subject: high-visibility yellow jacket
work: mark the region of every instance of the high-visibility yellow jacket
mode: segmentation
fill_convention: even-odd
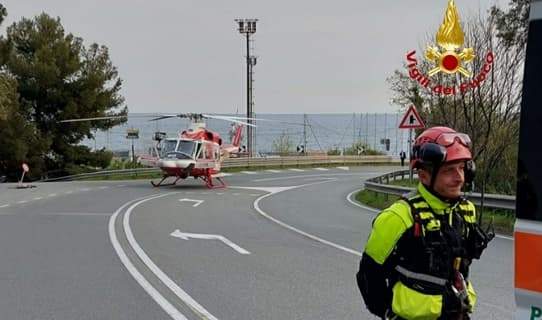
[[[453,270],[453,256],[450,261],[437,251],[434,255],[439,261],[427,260],[427,254],[423,254],[424,247],[418,244],[431,235],[441,234],[459,224],[461,232],[456,232],[461,242],[461,257],[463,262],[461,272],[467,283],[468,302],[472,310],[476,302],[476,294],[468,278],[468,270],[471,260],[480,257],[469,243],[474,241],[473,233],[476,222],[475,207],[471,202],[465,200],[453,203],[445,202],[431,193],[420,182],[416,193],[408,195],[406,199],[399,200],[380,213],[373,222],[373,228],[366,245],[358,276],[358,283],[367,306],[372,313],[382,317],[391,310],[395,314],[405,319],[433,319],[444,318],[443,312],[447,306],[445,290],[450,284],[450,276],[446,275],[449,270]],[[436,267],[426,267],[422,261],[427,261]],[[438,272],[428,270],[447,270]],[[418,236],[412,236],[417,232]],[[417,216],[412,213],[417,212]]]

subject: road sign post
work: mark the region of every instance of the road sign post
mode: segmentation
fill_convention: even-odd
[[[425,128],[425,124],[418,113],[414,105],[411,105],[403,117],[398,128],[403,129],[409,129],[409,138],[408,142],[409,154],[409,160],[412,159],[412,130],[418,128]],[[409,173],[409,182],[412,183],[413,175],[413,170],[414,169],[410,168]]]

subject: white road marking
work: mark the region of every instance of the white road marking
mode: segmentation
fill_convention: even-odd
[[[186,194],[192,194],[195,192],[189,191],[187,191]]]
[[[239,171],[242,173],[252,175],[257,173],[253,171]]]
[[[49,196],[47,197],[54,197],[58,195],[56,193],[52,193],[47,195]]]
[[[302,185],[301,186],[287,187],[282,190],[277,191],[269,193],[260,197],[254,201],[253,205],[256,210],[263,216],[268,219],[286,228],[306,237],[316,241],[330,246],[354,255],[361,257],[362,253],[358,251],[342,246],[327,240],[321,238],[303,231],[281,221],[269,215],[260,208],[259,203],[262,200],[277,193],[292,189],[297,188],[319,184],[328,182],[330,181],[324,181]]]
[[[191,206],[195,207],[198,207],[202,202],[203,204],[204,200],[200,200],[184,198],[183,199],[179,199],[179,202],[195,202],[195,204]]]
[[[234,193],[231,195],[235,196],[239,196],[241,194],[239,193]]]
[[[264,170],[271,173],[279,173],[283,171],[278,170],[274,170],[268,169],[270,170]]]
[[[301,169],[292,168],[288,169],[288,170],[296,172],[303,172],[306,170]]]
[[[72,194],[74,192],[72,191],[67,191],[64,193],[68,194]]]
[[[159,196],[139,198],[128,202],[121,206],[110,218],[108,226],[110,240],[115,250],[121,261],[132,276],[138,283],[159,305],[163,310],[175,320],[187,320],[187,318],[181,313],[163,296],[162,296],[136,268],[129,259],[118,241],[115,230],[115,221],[120,212],[128,205],[140,199],[148,200],[164,196],[169,194],[165,194]]]
[[[216,195],[223,195],[225,193],[216,193]]]
[[[1,208],[9,207],[11,205],[9,204],[3,204],[5,205],[0,205],[0,209]]]
[[[126,185],[122,184],[120,185],[115,186],[117,187],[126,187]]]
[[[352,199],[352,195],[362,190],[363,189],[358,189],[353,191],[347,195],[346,200],[350,203],[356,206],[372,212],[375,213],[379,213],[381,210],[360,204],[360,203]],[[497,234],[494,236],[497,238],[513,241],[514,239],[513,237]]]
[[[88,188],[83,188],[79,190],[85,192],[85,191],[89,191],[92,189]]]
[[[17,204],[23,204],[29,202],[26,200],[20,200],[22,201],[18,201]]]
[[[44,198],[41,197],[36,197],[31,200],[40,200]]]
[[[247,255],[251,253],[250,252],[237,245],[225,237],[221,235],[204,234],[184,233],[178,229],[169,235],[186,240],[189,240],[189,238],[200,239],[204,239],[211,240],[213,239],[221,241],[225,244],[229,246],[236,251],[241,254]]]
[[[259,196],[262,194],[250,194],[250,196]]]
[[[252,180],[255,182],[270,181],[282,180],[295,179],[303,178],[316,177],[329,177],[342,176],[355,177],[351,174],[343,173],[327,173],[325,174],[314,174],[290,176],[285,176],[273,178],[265,178]],[[362,179],[363,173],[362,175],[358,177]]]
[[[223,177],[231,176],[234,174],[230,173],[221,173],[222,178]]]
[[[110,187],[108,186],[102,186],[98,188],[98,189],[102,190],[107,189]]]
[[[125,235],[132,248],[141,260],[163,283],[197,314],[202,318],[208,320],[219,320],[210,313],[202,306],[183,290],[173,281],[152,261],[141,247],[140,247],[135,238],[130,227],[129,221],[132,210],[137,206],[147,201],[172,194],[174,193],[171,193],[141,200],[129,207],[124,216],[123,223]]]
[[[337,167],[336,168],[338,169],[348,171],[349,169],[349,167],[341,166]]]
[[[319,168],[314,168],[314,170],[321,171],[328,171],[330,170],[326,168],[322,168],[318,167]]]

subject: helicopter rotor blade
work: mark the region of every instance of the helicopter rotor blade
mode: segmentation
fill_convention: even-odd
[[[129,116],[107,116],[103,117],[95,117],[89,118],[71,119],[64,120],[58,121],[61,123],[80,122],[87,121],[106,120],[119,119],[123,118],[127,118]]]
[[[242,121],[225,116],[216,116],[205,114],[201,115],[206,118],[215,119],[233,122],[235,123],[242,124],[247,126],[256,127],[256,125],[252,124]]]

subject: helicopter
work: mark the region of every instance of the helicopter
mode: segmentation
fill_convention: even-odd
[[[138,156],[137,162],[147,167],[157,167],[161,169],[163,176],[159,182],[151,181],[151,184],[155,187],[175,185],[179,180],[191,177],[202,180],[207,188],[225,188],[226,184],[220,171],[223,160],[231,156],[239,156],[242,150],[240,146],[243,128],[247,126],[256,126],[245,121],[258,119],[250,118],[191,113],[160,115],[148,121],[156,121],[171,118],[186,118],[192,120],[189,128],[180,132],[176,137],[166,137],[165,132],[155,132],[153,139],[156,143],[150,154]],[[225,145],[219,134],[206,128],[205,119],[217,119],[231,122],[232,126],[230,131],[231,143]],[[64,120],[59,122],[72,122],[115,119],[127,116],[115,116],[113,117],[101,117]],[[176,179],[172,182],[164,183],[170,177]]]

